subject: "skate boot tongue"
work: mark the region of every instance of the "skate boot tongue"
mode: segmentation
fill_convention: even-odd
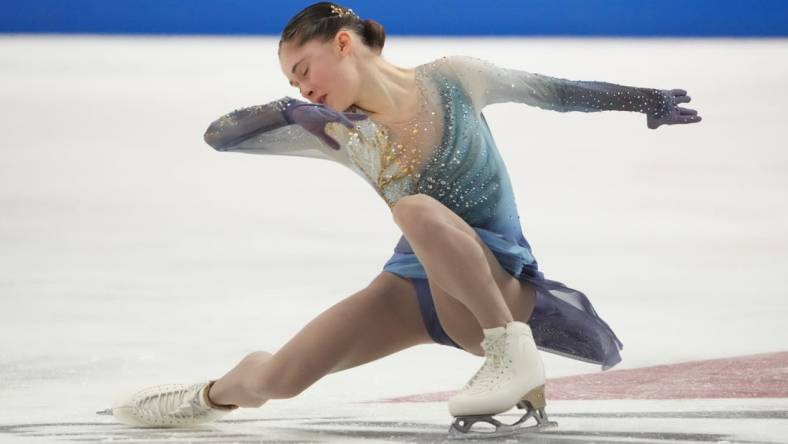
[[[498,327],[494,329],[485,329],[485,337],[480,345],[484,349],[486,357],[496,360],[504,353],[504,349],[507,341],[507,333],[504,327]],[[491,332],[490,330],[496,330]]]
[[[487,352],[489,351],[495,354],[499,354],[503,353],[503,349],[506,345],[507,339],[524,331],[531,335],[530,327],[525,323],[518,321],[509,321],[506,325],[492,328],[483,329],[484,338],[481,344],[482,348]]]
[[[474,375],[464,386],[462,390],[468,393],[483,391],[487,390],[495,381],[498,378],[502,371],[506,345],[507,333],[505,326],[483,329],[484,339],[480,344],[485,352],[485,361],[481,368]]]
[[[485,338],[488,337],[496,337],[501,335],[505,333],[507,329],[506,326],[497,326],[499,327],[487,328],[483,329],[483,331]]]

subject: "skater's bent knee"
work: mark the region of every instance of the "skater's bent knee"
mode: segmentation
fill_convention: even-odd
[[[437,212],[427,209],[404,209],[395,216],[395,222],[402,230],[404,234],[412,239],[419,239],[428,240],[433,238],[437,234],[441,234],[446,224],[445,219]],[[414,208],[421,204],[410,205],[410,208]]]
[[[392,215],[395,222],[399,225],[412,221],[428,214],[426,206],[430,204],[425,200],[428,196],[421,194],[415,194],[402,197],[397,201],[392,210]]]

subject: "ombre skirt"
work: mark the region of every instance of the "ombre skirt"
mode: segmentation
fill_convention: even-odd
[[[480,227],[472,227],[494,254],[504,269],[514,276],[532,285],[536,293],[536,304],[528,323],[532,331],[536,345],[541,350],[573,359],[602,365],[602,371],[611,368],[621,361],[619,352],[624,346],[605,321],[601,319],[584,293],[553,280],[546,279],[538,267],[527,240],[520,234],[514,242],[500,234]],[[416,288],[421,312],[426,328],[435,342],[460,348],[445,332],[439,323],[432,298],[425,269],[416,256],[403,234],[394,249],[394,253],[382,269],[410,280]]]

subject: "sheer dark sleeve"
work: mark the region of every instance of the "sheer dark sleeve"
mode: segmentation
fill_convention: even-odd
[[[500,67],[485,60],[467,56],[450,56],[449,60],[474,101],[475,106],[479,111],[486,105],[505,102],[517,102],[544,109],[562,112],[576,111],[591,112],[610,110],[621,111],[631,111],[660,116],[668,114],[673,101],[660,89],[627,86],[598,81],[570,80],[519,70]]]
[[[205,142],[218,151],[240,152],[254,154],[284,155],[331,159],[325,152],[331,148],[318,138],[297,124],[289,124],[282,113],[285,106],[293,99],[289,97],[284,98],[262,105],[257,105],[239,109],[220,117],[210,124],[204,135]]]

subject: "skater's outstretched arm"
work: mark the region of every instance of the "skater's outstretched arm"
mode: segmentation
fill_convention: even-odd
[[[544,109],[562,112],[576,111],[591,112],[608,110],[641,112],[647,115],[647,126],[653,130],[663,124],[675,124],[699,122],[701,118],[695,110],[678,107],[677,104],[691,101],[685,90],[679,89],[665,90],[627,86],[604,82],[571,80],[547,76],[542,74],[501,67],[482,59],[466,56],[450,56],[448,60],[472,96],[475,107],[479,110],[489,104],[508,102],[517,102]]]
[[[234,151],[258,154],[272,154],[324,158],[329,158],[324,151],[328,148],[337,151],[340,147],[336,140],[326,133],[326,124],[337,121],[349,128],[353,128],[352,121],[365,119],[367,115],[355,113],[339,113],[321,104],[313,104],[287,97],[262,105],[256,105],[236,110],[213,121],[204,134],[204,140],[215,149],[221,151]]]

